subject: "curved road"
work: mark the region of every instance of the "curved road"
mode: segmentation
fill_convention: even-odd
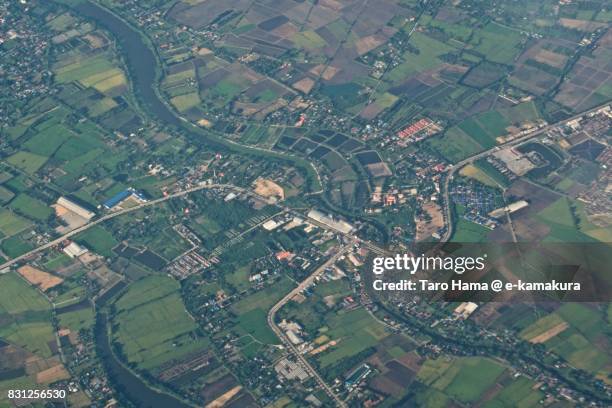
[[[337,406],[344,408],[346,404],[325,381],[310,364],[307,360],[288,339],[285,334],[277,325],[275,321],[275,315],[281,308],[295,296],[301,293],[313,283],[317,277],[323,274],[327,268],[333,265],[355,242],[351,242],[343,245],[334,255],[318,268],[309,276],[271,308],[268,313],[267,318],[268,324],[277,336],[295,357],[299,363],[315,380],[328,396],[336,402]]]
[[[479,159],[487,156],[493,152],[501,149],[507,147],[519,145],[528,141],[556,127],[578,118],[592,112],[594,112],[610,104],[610,101],[576,115],[558,122],[546,126],[536,130],[526,135],[517,138],[502,144],[497,145],[492,148],[469,157],[453,165],[449,170],[444,182],[443,191],[443,198],[445,209],[445,215],[447,228],[443,236],[441,237],[440,242],[448,242],[452,235],[454,226],[452,216],[449,193],[449,188],[455,172],[465,166]]]

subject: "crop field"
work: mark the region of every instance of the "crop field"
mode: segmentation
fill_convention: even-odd
[[[14,197],[14,193],[8,189],[0,185],[0,205],[3,205],[7,203]]]
[[[568,227],[574,227],[575,225],[574,217],[571,209],[569,200],[566,198],[561,198],[554,202],[547,207],[538,214],[538,218],[542,221],[546,223],[553,223]]]
[[[48,158],[46,157],[35,154],[25,151],[19,151],[6,159],[7,163],[8,163],[25,172],[29,174],[33,174],[45,164]]]
[[[186,311],[179,292],[179,284],[171,278],[164,276],[150,276],[133,283],[128,288],[127,292],[116,301],[115,305],[117,312],[112,320],[116,328],[113,334],[113,341],[118,343],[121,347],[121,351],[130,363],[134,363],[145,369],[151,369],[160,365],[169,360],[181,357],[190,352],[206,346],[208,341],[193,335],[198,326]]]
[[[429,139],[429,144],[445,158],[451,162],[455,163],[460,161],[483,150],[483,147],[467,134],[458,127],[451,127],[442,137],[434,137]]]
[[[331,296],[340,297],[346,296],[352,293],[352,290],[349,282],[343,278],[339,280],[331,281],[317,284],[314,290],[315,294],[321,297]]]
[[[580,211],[580,203],[562,197],[539,212],[535,217],[535,219],[546,224],[550,229],[549,233],[545,240],[560,242],[594,242],[598,240],[596,231],[595,236],[589,235],[598,229],[589,223],[583,211]],[[600,231],[604,238],[607,233],[605,231]]]
[[[38,312],[50,310],[50,306],[46,300],[32,287],[17,275],[12,273],[0,275],[0,293],[3,293],[0,297],[0,312],[3,314],[10,314],[14,315],[30,311]]]
[[[576,303],[566,303],[553,313],[541,318],[523,330],[520,336],[533,342],[542,342],[547,348],[565,359],[573,365],[597,375],[603,375],[612,365],[612,356],[610,352],[610,341],[606,337],[606,333],[609,328],[609,323],[605,321],[606,317],[604,312],[593,307]]]
[[[552,329],[560,326],[566,324],[566,323],[559,315],[555,314],[551,314],[544,317],[533,323],[533,324],[521,331],[520,336],[526,340],[531,341]]]
[[[299,48],[314,49],[324,47],[326,44],[325,40],[314,31],[303,31],[295,34],[292,38],[292,40],[296,46],[301,47]]]
[[[492,178],[485,172],[473,164],[469,164],[461,169],[459,173],[463,176],[474,179],[482,183],[491,187],[497,187],[498,185],[494,179]]]
[[[240,138],[240,141],[244,143],[254,145],[261,144],[265,144],[266,140],[274,133],[274,129],[265,127],[267,126],[250,125],[243,133]]]
[[[88,112],[91,117],[96,117],[100,116],[118,106],[114,99],[107,97],[103,98],[89,104],[88,108]]]
[[[422,24],[426,24],[431,27],[441,30],[446,34],[462,42],[466,42],[469,38],[473,30],[470,26],[466,24],[460,23],[451,24],[441,19],[432,19],[428,16],[424,16],[421,21]]]
[[[195,93],[189,93],[171,98],[171,102],[179,112],[183,112],[193,107],[198,105],[200,103],[200,99],[198,93],[194,92]]]
[[[267,311],[287,293],[293,289],[294,285],[288,278],[284,277],[272,285],[265,288],[247,297],[232,305],[232,311],[240,315],[256,309],[261,309]]]
[[[15,211],[34,220],[40,221],[44,221],[50,217],[53,213],[52,209],[44,203],[39,200],[22,193],[12,200],[8,207],[12,208]]]
[[[275,344],[280,342],[274,333],[267,324],[267,311],[260,308],[258,308],[242,314],[238,318],[236,328],[250,335],[258,342],[266,344]]]
[[[504,372],[505,368],[498,363],[486,358],[480,357],[466,357],[454,359],[446,359],[441,357],[435,360],[427,360],[417,375],[422,382],[433,387],[458,400],[465,403],[473,403],[479,400],[484,393],[495,384],[498,377]]]
[[[44,129],[27,140],[23,145],[26,148],[31,152],[41,156],[51,156],[72,134],[70,130],[60,124],[57,124]]]
[[[507,176],[503,174],[492,165],[485,160],[487,159],[481,159],[476,161],[474,166],[480,171],[485,174],[485,176],[494,181],[494,187],[499,187],[506,188],[510,185],[510,181]]]
[[[484,128],[475,118],[470,118],[458,125],[459,128],[465,133],[474,139],[478,144],[482,146],[483,150],[488,149],[492,147],[496,144],[494,137],[488,132]]]
[[[175,231],[169,227],[161,231],[153,237],[146,237],[146,245],[154,252],[160,255],[167,260],[171,260],[190,248],[189,243],[185,240]]]
[[[487,228],[478,224],[471,222],[462,217],[457,220],[455,227],[455,232],[453,233],[452,240],[454,242],[463,242],[467,243],[472,242],[483,242],[487,235],[492,231]]]
[[[102,227],[97,225],[79,234],[75,237],[75,241],[85,245],[86,247],[99,254],[108,257],[112,256],[112,248],[116,246],[118,243],[112,235]]]
[[[3,252],[10,257],[14,258],[23,254],[34,248],[34,247],[30,242],[26,241],[21,235],[16,235],[9,238],[4,239],[1,244]]]
[[[10,211],[6,209],[2,209],[0,212],[0,233],[4,236],[11,236],[16,234],[22,231],[30,226],[31,224],[29,221]]]
[[[494,147],[497,143],[496,138],[508,134],[506,128],[511,125],[520,126],[527,122],[533,122],[541,117],[533,102],[526,102],[507,108],[481,113],[463,121],[457,125],[450,128],[442,135],[430,139],[429,144],[445,158],[454,163],[487,149]]]
[[[74,57],[74,61],[67,64],[56,64],[53,69],[55,73],[55,80],[60,83],[76,81],[85,81],[84,84],[95,84],[97,80],[107,78],[113,75],[116,68],[106,55],[98,55],[92,56],[78,55]]]
[[[317,359],[323,368],[332,366],[345,358],[352,356],[368,348],[376,345],[383,339],[389,335],[384,326],[372,318],[365,309],[361,308],[346,312],[344,311],[325,316],[324,325],[330,329],[324,333],[333,340],[340,340],[336,346],[318,356]]]
[[[544,394],[538,390],[534,389],[535,383],[526,377],[521,376],[515,379],[509,380],[509,384],[503,384],[504,387],[487,406],[496,407],[526,407],[524,408],[540,406],[540,401],[544,398]]]
[[[52,353],[48,343],[54,340],[50,311],[51,306],[38,291],[29,285],[15,274],[9,273],[0,276],[0,314],[3,318],[0,328],[0,337],[42,357],[50,357]]]
[[[89,76],[78,81],[86,87],[92,87],[101,92],[106,93],[112,89],[126,86],[127,82],[126,78],[122,70],[118,68],[111,68]]]
[[[520,50],[519,45],[521,42],[521,35],[519,31],[501,25],[494,22],[490,22],[481,30],[475,31],[470,43],[474,46],[474,50],[484,56],[490,61],[505,64],[510,64]]]
[[[405,79],[417,73],[435,67],[443,62],[438,57],[455,49],[448,45],[419,32],[414,32],[409,42],[421,51],[417,54],[406,52],[404,55],[404,62],[390,71],[386,79],[394,83]]]

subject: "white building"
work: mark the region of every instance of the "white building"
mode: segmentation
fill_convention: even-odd
[[[88,220],[89,220],[95,216],[95,213],[86,209],[70,200],[64,197],[60,197],[57,202],[57,206],[58,205]]]
[[[324,214],[317,210],[312,210],[308,212],[308,217],[331,228],[344,234],[348,234],[354,231],[355,228],[347,222],[342,220],[336,220],[329,216]]]
[[[67,254],[70,258],[75,258],[80,256],[88,252],[87,248],[82,247],[76,243],[75,242],[71,242],[70,244],[63,249],[63,252]]]

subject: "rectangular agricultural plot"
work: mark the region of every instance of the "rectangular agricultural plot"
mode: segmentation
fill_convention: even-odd
[[[23,145],[26,148],[31,152],[39,155],[48,157],[54,154],[57,149],[68,139],[74,134],[70,130],[61,124],[57,124],[44,129],[27,140]]]
[[[22,217],[14,213],[7,209],[2,209],[0,212],[0,233],[4,236],[11,236],[16,234],[31,226],[32,225],[29,221]]]
[[[85,80],[95,75],[105,75],[104,73],[116,68],[106,55],[91,56],[93,57],[84,56],[80,56],[73,62],[67,65],[61,66],[56,65],[54,69],[56,81],[61,83],[66,82]],[[109,75],[113,75],[110,72]]]
[[[4,316],[3,323],[0,327],[0,337],[23,348],[39,357],[50,357],[53,353],[49,345],[54,342],[53,329],[51,322],[51,306],[39,292],[14,273],[0,275],[0,315]]]
[[[157,367],[170,360],[180,358],[188,353],[203,348],[208,342],[192,334],[198,326],[185,310],[185,306],[180,296],[179,284],[171,278],[164,276],[151,276],[136,282],[129,286],[127,291],[116,303],[117,313],[113,318],[113,322],[117,324],[117,330],[113,333],[113,337],[121,346],[122,351],[129,361],[135,363],[140,367],[150,369]]]
[[[325,317],[324,325],[330,329],[324,333],[331,339],[338,341],[337,345],[318,355],[317,358],[322,367],[334,366],[344,359],[357,354],[377,344],[383,339],[389,335],[384,326],[372,318],[365,309],[362,308],[346,312],[342,311]]]
[[[468,357],[453,359],[446,359],[441,357],[435,360],[427,360],[418,373],[417,377],[426,384],[429,385],[462,402],[471,404],[477,402],[489,389],[495,385],[497,379],[506,369],[498,363],[483,357]]]
[[[8,207],[12,208],[15,211],[34,220],[41,221],[45,221],[53,214],[53,210],[49,206],[37,199],[23,193],[12,200]]]
[[[410,39],[410,44],[417,48],[419,53],[407,52],[403,55],[404,62],[391,70],[384,78],[394,83],[405,79],[417,73],[433,68],[442,63],[438,57],[455,49],[453,47],[439,41],[421,33],[415,32]]]
[[[29,174],[33,174],[43,166],[46,162],[48,158],[44,156],[39,155],[24,151],[21,151],[14,154],[6,159],[8,163]]]
[[[474,50],[490,61],[505,64],[510,64],[514,58],[520,51],[520,44],[522,40],[522,36],[519,30],[507,27],[494,22],[490,22],[481,30],[474,32],[474,35],[470,41]]]

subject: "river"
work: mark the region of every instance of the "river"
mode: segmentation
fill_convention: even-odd
[[[96,319],[95,334],[96,348],[98,355],[104,366],[112,385],[122,396],[130,401],[134,406],[152,408],[187,408],[191,406],[182,402],[168,394],[157,391],[151,388],[139,378],[117,361],[116,357],[112,352],[108,337],[107,318],[105,312],[99,312]]]
[[[161,124],[170,125],[181,129],[187,137],[191,138],[197,144],[205,143],[212,147],[229,149],[237,153],[260,157],[267,160],[271,158],[290,163],[304,172],[307,177],[307,190],[321,190],[320,180],[313,165],[305,159],[291,155],[277,153],[270,150],[256,147],[244,146],[230,141],[223,136],[210,131],[205,131],[183,120],[164,103],[156,91],[157,67],[159,62],[156,56],[139,32],[120,18],[100,5],[87,1],[72,6],[75,11],[85,17],[95,21],[110,32],[117,39],[129,70],[132,88],[139,101],[152,117]]]
[[[162,122],[181,127],[181,121],[159,98],[155,90],[157,58],[137,31],[111,12],[95,4],[88,2],[84,2],[73,7],[78,13],[86,17],[93,19],[113,34],[118,40],[122,50],[122,54],[129,68],[133,90],[151,114]]]

